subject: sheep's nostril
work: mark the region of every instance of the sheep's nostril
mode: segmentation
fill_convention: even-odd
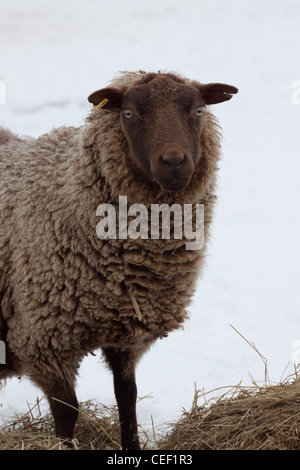
[[[161,156],[161,159],[162,161],[165,165],[166,166],[170,168],[176,168],[180,167],[183,163],[185,159],[185,156],[183,155],[179,155],[177,156]]]

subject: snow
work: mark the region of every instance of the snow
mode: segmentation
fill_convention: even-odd
[[[264,380],[265,369],[261,358],[230,325],[255,344],[260,353],[267,358],[269,377],[274,383],[293,370],[293,359],[299,357],[300,324],[299,317],[300,232],[299,197],[300,103],[293,98],[299,84],[300,57],[295,47],[300,43],[300,6],[298,0],[253,0],[249,2],[234,0],[116,0],[112,1],[98,0],[26,0],[0,0],[0,80],[6,84],[6,104],[0,104],[0,124],[22,134],[35,136],[61,125],[81,125],[90,107],[86,97],[95,90],[104,86],[121,70],[172,70],[203,82],[223,82],[237,86],[241,92],[230,101],[213,107],[224,131],[223,154],[219,176],[218,201],[206,267],[190,309],[191,317],[185,328],[156,343],[140,362],[137,371],[138,395],[144,398],[138,405],[138,419],[141,424],[151,424],[151,414],[156,425],[178,419],[183,407],[189,409],[193,401],[194,385],[207,391],[239,383],[246,385]],[[81,367],[77,390],[79,400],[95,399],[107,405],[114,403],[111,373],[105,369],[98,357],[87,357]],[[0,392],[1,418],[11,415],[12,410],[27,411],[27,402],[32,403],[42,392],[25,379],[11,379]]]

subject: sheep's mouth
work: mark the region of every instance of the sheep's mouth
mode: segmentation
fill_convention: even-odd
[[[161,188],[162,189],[171,192],[175,192],[185,190],[188,185],[190,181],[190,178],[178,178],[176,177],[172,179],[159,179],[161,180],[156,179],[154,180]]]

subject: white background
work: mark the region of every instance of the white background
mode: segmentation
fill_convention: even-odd
[[[231,101],[213,107],[224,131],[223,156],[219,173],[218,202],[206,267],[191,308],[191,320],[185,324],[185,330],[170,334],[168,339],[157,342],[143,358],[137,369],[138,396],[152,395],[138,404],[138,419],[141,424],[150,424],[152,415],[156,425],[178,419],[184,406],[188,410],[193,401],[194,385],[206,391],[227,385],[251,384],[251,376],[260,384],[264,379],[264,365],[257,353],[231,328],[230,323],[267,358],[270,380],[276,382],[293,370],[293,360],[299,358],[300,323],[299,264],[300,217],[299,213],[300,137],[300,115],[299,90],[291,87],[300,77],[300,5],[298,0],[144,0],[9,0],[0,0],[0,79],[6,84],[6,104],[0,104],[0,124],[22,135],[38,135],[60,125],[81,125],[90,108],[86,98],[93,91],[107,85],[119,70],[174,71],[202,82],[223,82],[237,86],[240,91]],[[111,373],[104,368],[98,357],[84,359],[78,381],[78,397],[80,401],[93,398],[107,405],[114,403]],[[1,418],[9,416],[13,410],[22,411],[42,393],[26,380],[12,379],[0,392]]]

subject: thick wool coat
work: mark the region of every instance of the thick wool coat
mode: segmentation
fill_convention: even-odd
[[[188,315],[186,309],[191,301],[199,273],[203,264],[215,197],[216,174],[220,150],[220,131],[214,116],[206,109],[202,116],[201,145],[201,158],[188,189],[173,194],[162,190],[156,183],[145,181],[138,169],[122,128],[119,110],[91,110],[84,125],[80,128],[62,127],[37,138],[17,139],[3,129],[0,133],[0,264],[0,339],[5,342],[7,350],[7,364],[0,366],[0,378],[16,375],[27,374],[40,385],[52,377],[73,383],[81,360],[88,353],[98,348],[112,347],[130,351],[135,363],[155,340],[180,327]],[[201,203],[205,205],[205,244],[202,250],[185,250],[185,240],[120,239],[100,240],[96,234],[97,218],[96,209],[101,203],[111,203],[117,208],[120,195],[127,196],[128,205],[138,203],[146,205],[167,203],[192,204]],[[123,73],[112,85],[125,89],[140,79],[141,73]],[[131,293],[137,303],[142,316],[139,320]]]

